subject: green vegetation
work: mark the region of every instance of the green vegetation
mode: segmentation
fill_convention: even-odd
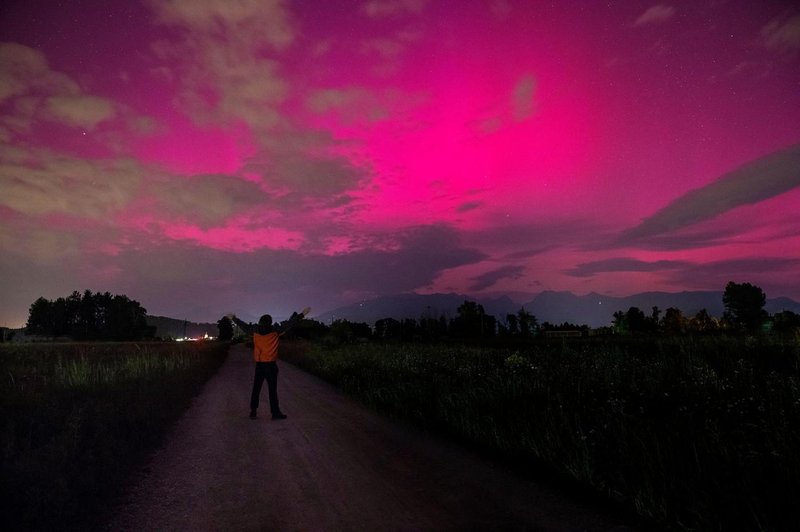
[[[0,520],[7,529],[80,529],[97,525],[90,521],[117,492],[122,482],[148,451],[154,449],[165,431],[188,406],[191,398],[224,361],[229,346],[216,343],[72,344],[1,345],[0,350],[0,443],[2,449],[0,468]]]
[[[589,487],[658,524],[669,528],[713,530],[736,529],[782,530],[800,522],[800,453],[800,346],[796,340],[745,337],[699,336],[664,338],[588,338],[554,342],[536,342],[520,350],[411,344],[399,345],[356,344],[327,350],[313,345],[304,352],[286,350],[284,357],[332,382],[378,410],[448,434],[529,470],[547,471]]]

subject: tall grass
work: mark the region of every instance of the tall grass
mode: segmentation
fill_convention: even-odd
[[[5,529],[81,529],[97,526],[97,517],[135,465],[157,445],[165,431],[188,406],[192,397],[224,360],[227,350],[226,344],[163,344],[65,344],[5,345],[0,347],[0,517]]]
[[[450,434],[525,468],[545,469],[570,479],[638,512],[650,522],[671,528],[713,530],[790,530],[800,524],[800,383],[798,343],[727,338],[681,338],[622,342],[607,340],[541,344],[522,350],[413,345],[354,345],[327,351],[315,346],[292,360],[380,410]]]

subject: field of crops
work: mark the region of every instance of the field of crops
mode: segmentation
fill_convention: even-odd
[[[6,529],[78,529],[91,528],[133,467],[158,444],[165,431],[188,406],[192,397],[224,361],[229,346],[215,343],[70,343],[64,344],[0,345],[0,495],[0,520]]]
[[[645,517],[648,522],[671,528],[713,530],[737,529],[788,530],[800,523],[800,353],[798,342],[719,337],[623,340],[591,339],[538,344],[518,350],[446,346],[361,344],[328,349],[312,345],[306,352],[290,354],[292,361],[332,382],[376,409],[449,435],[506,460],[525,471],[547,472],[602,494]]]

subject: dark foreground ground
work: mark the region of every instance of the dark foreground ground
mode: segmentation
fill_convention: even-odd
[[[450,443],[404,425],[394,423],[367,410],[318,379],[280,361],[279,388],[282,408],[290,418],[277,422],[269,419],[265,385],[262,395],[261,419],[248,420],[248,402],[253,369],[249,351],[244,346],[235,346],[223,368],[210,381],[135,482],[107,525],[110,530],[497,530],[629,530],[618,518],[573,501],[551,488],[523,478],[503,466],[496,465]]]

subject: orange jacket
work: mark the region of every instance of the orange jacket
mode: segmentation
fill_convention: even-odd
[[[272,362],[277,360],[278,356],[279,332],[271,332],[265,335],[261,335],[256,333],[253,335],[254,345],[254,360],[257,362]]]

